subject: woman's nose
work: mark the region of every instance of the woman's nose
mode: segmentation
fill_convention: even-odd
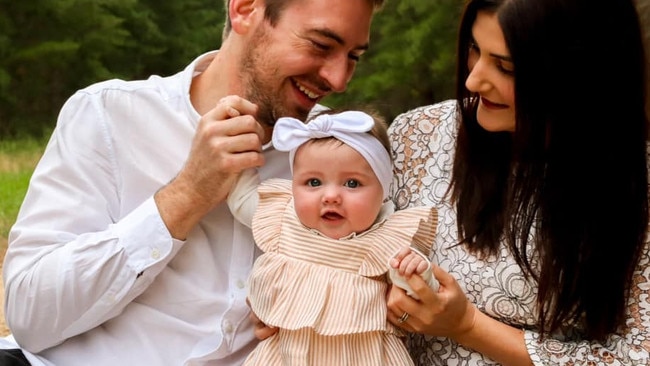
[[[479,93],[484,91],[491,86],[486,78],[485,67],[480,60],[470,68],[470,72],[466,79],[465,83],[465,87],[471,92],[475,93]]]

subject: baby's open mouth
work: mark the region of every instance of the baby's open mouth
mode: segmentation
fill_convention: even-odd
[[[335,212],[328,212],[324,214],[321,217],[327,220],[336,220],[341,219],[344,217],[339,214]]]

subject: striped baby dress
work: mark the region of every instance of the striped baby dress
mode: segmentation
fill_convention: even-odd
[[[244,365],[355,365],[413,365],[402,341],[403,332],[388,322],[386,302],[388,259],[404,246],[412,245],[426,253],[430,250],[437,225],[437,212],[431,207],[418,207],[396,212],[374,224],[369,230],[337,240],[326,237],[302,225],[296,216],[291,191],[291,180],[271,179],[262,183],[258,189],[260,200],[252,225],[255,241],[264,253],[256,261],[249,279],[249,300],[253,311],[265,323],[279,328],[278,332],[260,343],[247,359]]]

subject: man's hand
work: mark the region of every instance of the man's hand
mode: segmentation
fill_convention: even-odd
[[[238,96],[229,96],[220,100],[218,105],[200,118],[188,158],[183,168],[173,180],[155,195],[156,204],[167,227],[173,237],[184,240],[189,232],[200,220],[206,214],[225,199],[232,185],[241,171],[247,168],[263,166],[264,162],[262,151],[262,142],[264,138],[264,130],[255,118],[258,106]]]

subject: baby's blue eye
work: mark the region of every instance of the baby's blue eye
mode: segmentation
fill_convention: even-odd
[[[346,188],[347,187],[352,188],[357,188],[360,184],[357,180],[351,179],[345,183]]]
[[[321,185],[321,184],[320,180],[313,178],[314,179],[310,179],[307,181],[307,185],[312,187],[316,187]]]

